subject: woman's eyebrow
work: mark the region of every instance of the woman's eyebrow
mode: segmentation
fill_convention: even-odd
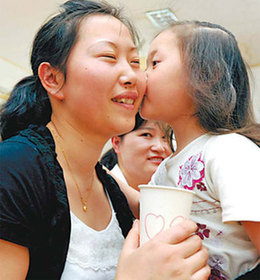
[[[91,49],[97,47],[98,45],[102,45],[106,46],[108,45],[115,49],[118,49],[118,45],[112,41],[108,40],[103,40],[95,42],[88,48]],[[137,47],[133,45],[134,46],[131,46],[127,49],[131,52],[132,51],[137,51]]]

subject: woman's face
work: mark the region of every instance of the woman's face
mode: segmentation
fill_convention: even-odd
[[[111,16],[103,15],[92,15],[82,22],[79,31],[78,40],[72,49],[67,62],[67,70],[66,81],[62,89],[64,96],[64,101],[66,108],[62,118],[67,118],[71,125],[75,126],[82,131],[87,131],[88,133],[101,134],[107,137],[124,133],[132,129],[134,125],[136,113],[142,100],[146,85],[145,82],[145,75],[139,66],[139,57],[136,47],[126,26],[117,19]]]
[[[132,178],[139,179],[140,183],[148,183],[152,175],[156,170],[158,166],[162,161],[164,159],[169,156],[172,152],[166,138],[165,132],[161,130],[156,122],[152,121],[147,121],[142,124],[138,129],[126,134],[123,138],[117,137],[112,137],[112,144],[114,149],[117,154],[120,167],[124,174],[127,180],[130,185]]]
[[[159,34],[154,40],[151,45],[147,61],[147,89],[141,111],[141,115],[146,119],[151,119],[164,121],[172,125],[172,123],[176,122],[178,118],[192,114],[194,112],[193,108],[193,104],[190,97],[187,93],[187,78],[184,69],[180,52],[178,47],[176,35],[170,30],[166,30]]]

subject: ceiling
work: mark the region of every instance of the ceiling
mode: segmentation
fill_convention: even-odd
[[[232,31],[235,35],[241,48],[244,57],[250,66],[260,66],[260,0],[155,0],[106,0],[109,2],[124,7],[124,14],[133,20],[141,36],[143,44],[142,55],[145,55],[149,43],[158,30],[149,20],[145,14],[146,11],[158,9],[170,8],[179,20],[189,19],[193,19],[209,21],[220,24]],[[58,5],[65,1],[59,0],[0,0],[0,87],[8,89],[15,79],[30,72],[29,60],[30,48],[34,35],[44,20],[49,16],[57,11]]]

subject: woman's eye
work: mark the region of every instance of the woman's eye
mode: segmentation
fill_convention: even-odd
[[[152,137],[152,134],[150,133],[142,133],[141,136],[144,137]]]
[[[165,136],[164,136],[161,138],[165,141],[167,141],[167,137]]]
[[[135,59],[130,62],[130,63],[133,67],[138,68],[140,67],[140,63],[139,59]]]
[[[111,55],[113,54],[109,55],[111,54],[106,54],[102,55],[102,57],[112,59],[116,59],[115,55]]]
[[[137,59],[130,62],[133,64],[138,64],[139,66],[140,63],[139,59]]]

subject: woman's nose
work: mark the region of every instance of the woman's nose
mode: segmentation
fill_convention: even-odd
[[[160,152],[162,153],[166,151],[166,143],[164,139],[154,139],[153,144],[152,142],[151,150],[153,151]]]
[[[129,64],[123,67],[122,70],[119,80],[121,85],[125,87],[128,87],[135,86],[137,81],[137,74],[132,68]]]

